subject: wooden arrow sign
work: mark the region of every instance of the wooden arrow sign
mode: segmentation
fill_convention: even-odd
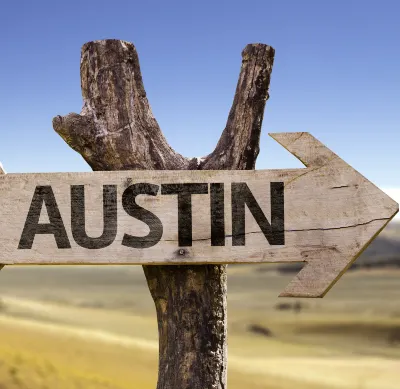
[[[307,166],[302,169],[244,171],[112,171],[81,173],[7,174],[0,177],[0,264],[187,264],[277,262],[306,262],[305,266],[285,289],[280,296],[322,297],[374,238],[398,212],[398,204],[308,133],[278,133],[271,136]]]

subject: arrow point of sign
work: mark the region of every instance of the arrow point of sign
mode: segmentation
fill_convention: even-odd
[[[347,205],[347,213],[342,210],[333,218],[339,223],[329,223],[313,229],[324,236],[325,245],[319,247],[304,249],[301,260],[306,261],[305,267],[301,270],[280,295],[280,297],[323,297],[371,242],[393,218],[398,213],[399,205],[385,193],[364,177],[309,133],[305,132],[295,132],[293,133],[273,133],[269,135],[303,163],[308,169],[310,174],[320,168],[326,168],[324,173],[318,175],[329,177],[327,188],[327,200],[336,198],[332,194],[328,195],[331,190],[348,189],[351,201]],[[301,180],[295,180],[296,185],[301,185]],[[358,210],[358,216],[354,215],[354,210]],[[337,186],[332,184],[333,180],[337,182]],[[302,179],[306,179],[306,175],[302,174]]]

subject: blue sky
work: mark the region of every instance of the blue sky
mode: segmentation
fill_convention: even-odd
[[[52,129],[52,117],[80,111],[82,105],[79,72],[80,48],[86,41],[113,38],[133,42],[138,50],[144,82],[153,112],[169,142],[176,150],[186,156],[203,156],[212,151],[224,127],[234,94],[241,63],[241,52],[247,43],[260,42],[274,46],[276,53],[270,88],[270,98],[266,106],[261,139],[261,150],[257,164],[257,169],[297,167],[302,165],[268,136],[268,132],[309,131],[374,183],[383,188],[400,188],[400,49],[400,2],[390,1],[241,1],[9,1],[1,0],[0,5],[0,38],[1,42],[0,69],[0,160],[8,172],[89,171],[89,167]]]

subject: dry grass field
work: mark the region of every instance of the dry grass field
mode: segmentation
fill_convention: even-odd
[[[394,389],[399,387],[400,375],[400,270],[349,271],[324,299],[280,299],[276,297],[290,279],[291,275],[283,276],[266,270],[267,265],[229,266],[228,302],[229,320],[229,389],[248,387],[261,389],[317,388]],[[157,373],[157,334],[155,310],[140,267],[132,266],[67,267],[55,266],[5,267],[0,274],[0,389],[89,388],[155,388]]]

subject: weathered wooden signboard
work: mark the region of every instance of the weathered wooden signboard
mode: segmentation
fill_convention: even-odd
[[[398,204],[308,133],[279,133],[270,135],[307,166],[302,169],[243,171],[112,171],[79,173],[7,174],[0,177],[0,264],[187,264],[273,262],[307,262],[303,269],[283,292],[282,296],[322,296],[398,211]]]

